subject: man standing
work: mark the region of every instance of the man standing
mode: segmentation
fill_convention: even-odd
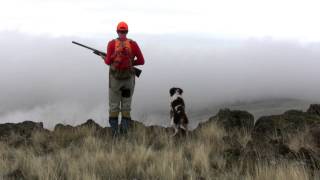
[[[104,60],[107,65],[110,65],[109,72],[109,123],[111,127],[113,135],[117,134],[119,130],[118,125],[118,117],[121,111],[120,133],[126,133],[129,127],[131,120],[131,114],[130,116],[132,98],[134,90],[135,82],[135,74],[133,66],[140,65],[144,65],[144,58],[138,45],[135,41],[127,38],[128,29],[128,25],[124,22],[120,22],[117,26],[117,30],[118,38],[109,41],[107,48],[107,54]]]

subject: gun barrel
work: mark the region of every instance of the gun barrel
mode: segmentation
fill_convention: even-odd
[[[74,41],[71,42],[77,45],[81,46],[94,51],[98,51],[96,49],[89,47]]]

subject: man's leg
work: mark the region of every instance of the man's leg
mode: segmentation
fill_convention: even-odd
[[[121,93],[120,90],[120,83],[110,75],[109,76],[109,123],[112,130],[112,132],[113,136],[117,134],[118,132],[118,117],[120,110]]]
[[[131,113],[130,115],[131,109],[132,97],[133,95],[135,83],[135,76],[134,76],[124,82],[123,87],[129,90],[130,92],[130,96],[128,97],[121,97],[121,117],[122,115],[121,122],[121,128],[123,133],[127,133],[128,128],[131,126]]]

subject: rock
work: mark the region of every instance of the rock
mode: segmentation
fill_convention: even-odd
[[[307,114],[302,111],[298,110],[289,110],[285,112],[284,113],[284,114],[280,116],[280,120],[278,124],[281,131],[290,132],[292,129],[294,133],[295,132],[298,130],[303,130],[305,126],[308,122],[308,119]]]
[[[260,141],[267,138],[282,138],[284,135],[298,133],[303,130],[307,127],[312,126],[315,124],[320,123],[320,116],[304,112],[297,110],[290,110],[283,113],[285,114],[280,115],[264,116],[258,119],[254,126],[252,134],[252,138],[255,140],[260,140]]]
[[[68,133],[73,133],[79,130],[86,129],[90,130],[95,137],[100,137],[111,136],[112,132],[110,128],[111,127],[102,127],[93,120],[91,119],[89,119],[84,123],[74,127],[70,125],[58,124],[55,126],[54,131],[54,132],[59,133],[63,133],[61,132]]]
[[[145,125],[144,124],[140,122],[135,120],[130,120],[132,121],[131,126],[134,128],[145,128]]]
[[[307,113],[314,114],[320,116],[320,104],[311,104],[307,111]]]
[[[102,130],[103,128],[93,120],[92,119],[88,119],[86,122],[78,126],[75,127],[78,128],[84,128],[84,127],[97,130]]]
[[[74,127],[70,125],[65,125],[60,123],[58,124],[54,127],[54,131],[71,131],[75,128]]]
[[[223,156],[226,161],[226,167],[227,169],[231,169],[234,166],[239,166],[239,161],[241,153],[241,149],[235,148],[229,148],[231,149],[227,149],[223,151]]]
[[[298,152],[297,155],[299,159],[306,163],[307,166],[311,169],[315,169],[319,170],[320,168],[320,159],[319,157],[313,150],[305,148],[301,148]]]
[[[224,141],[225,145],[229,147],[230,148],[237,149],[241,149],[243,148],[241,144],[237,141],[236,137],[225,136],[221,139]]]
[[[287,144],[284,143],[280,140],[268,139],[270,140],[259,141],[255,141],[253,140],[249,141],[244,149],[244,152],[249,152],[253,151],[254,152],[258,152],[260,158],[268,161],[274,159],[274,158],[279,159],[277,158],[294,159],[295,157],[295,153],[289,148]]]
[[[294,152],[288,147],[289,146],[285,144],[281,141],[277,140],[270,140],[269,143],[270,144],[270,148],[269,148],[272,153],[273,150],[273,156],[277,158],[284,158],[291,159],[295,158]]]
[[[132,121],[131,123],[131,127],[136,130],[141,131],[141,130],[146,131],[147,134],[154,134],[158,136],[161,133],[169,133],[173,132],[173,128],[169,127],[165,127],[157,125],[146,126],[142,123],[138,121],[134,120],[130,120]]]
[[[235,166],[239,166],[239,159],[243,152],[243,148],[241,144],[238,141],[236,136],[223,136],[222,139],[225,145],[225,149],[222,154],[223,154],[223,156],[226,161],[226,168],[229,169],[230,169]]]
[[[259,139],[260,140],[264,139],[268,139],[275,134],[278,134],[275,132],[279,132],[280,130],[278,125],[277,122],[280,118],[279,116],[265,116],[258,119],[254,126],[252,134],[252,139],[255,140]]]
[[[43,131],[45,130],[43,127],[43,123],[41,122],[23,121],[25,122],[17,123],[10,123],[0,124],[0,139],[3,138],[7,137],[13,134],[19,135],[25,137],[30,137],[33,132],[37,130],[39,131]]]
[[[254,174],[257,170],[258,166],[255,165],[262,161],[258,151],[252,150],[245,150],[241,156],[239,162],[243,163],[242,164],[241,174],[244,174],[249,172],[250,174]]]
[[[227,109],[223,109],[219,111],[218,114],[213,117],[210,118],[208,122],[206,122],[199,124],[199,127],[206,126],[210,123],[216,123],[223,127],[227,132],[231,132],[235,130],[240,130],[240,131],[244,129],[250,132],[254,125],[254,119],[253,115],[246,111],[234,110]]]
[[[289,154],[292,154],[293,152],[288,146],[282,143],[280,144],[279,144],[277,148],[279,155],[286,156]]]
[[[317,147],[318,148],[320,148],[320,124],[317,124],[310,128],[309,134],[310,134],[312,140]]]

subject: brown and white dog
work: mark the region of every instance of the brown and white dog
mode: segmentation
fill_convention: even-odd
[[[170,115],[171,123],[173,126],[175,130],[175,131],[173,136],[177,135],[180,131],[182,135],[186,135],[188,128],[188,122],[189,122],[185,112],[185,104],[182,95],[183,91],[182,89],[177,87],[174,87],[169,90],[170,95]]]

